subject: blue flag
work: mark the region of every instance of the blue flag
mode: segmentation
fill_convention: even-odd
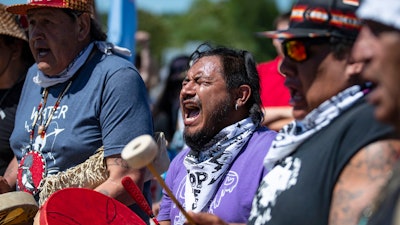
[[[132,54],[128,59],[134,64],[135,50],[135,33],[137,29],[137,15],[135,1],[133,0],[113,0],[111,4],[110,9],[108,20],[108,41],[118,46],[124,47],[130,50]]]

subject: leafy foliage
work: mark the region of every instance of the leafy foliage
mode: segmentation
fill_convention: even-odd
[[[138,16],[138,29],[148,31],[152,36],[151,43],[152,52],[157,60],[161,60],[162,53],[167,48],[172,47],[183,48],[188,42],[205,41],[210,41],[217,44],[249,50],[255,57],[258,62],[264,61],[275,57],[275,51],[269,39],[256,36],[256,32],[272,29],[272,25],[274,18],[279,14],[274,0],[252,0],[246,2],[242,0],[195,0],[192,6],[186,13],[180,14],[154,15],[143,11],[139,11]]]
[[[162,57],[166,49],[171,48],[184,48],[188,43],[209,41],[213,43],[241,49],[245,49],[252,52],[257,62],[265,61],[274,58],[276,54],[270,39],[256,36],[256,32],[273,29],[273,20],[279,13],[274,0],[253,0],[249,1],[239,0],[195,0],[189,10],[182,14],[168,14],[156,15],[146,11],[138,10],[138,29],[149,32],[151,36],[151,51],[153,58],[157,60],[159,64],[163,64]],[[100,19],[106,31],[107,15],[100,15]]]

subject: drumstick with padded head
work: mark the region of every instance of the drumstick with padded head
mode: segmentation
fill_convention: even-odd
[[[156,143],[151,135],[141,135],[131,141],[126,145],[121,153],[121,157],[128,163],[131,168],[138,169],[145,167],[147,167],[152,174],[160,184],[167,194],[178,208],[181,212],[186,218],[191,225],[195,225],[195,222],[178,201],[155,168],[152,163],[158,151],[158,147]]]
[[[125,189],[136,202],[141,209],[151,218],[156,225],[160,225],[156,218],[155,217],[150,207],[143,194],[139,188],[134,181],[129,177],[127,176],[123,178],[121,182]]]

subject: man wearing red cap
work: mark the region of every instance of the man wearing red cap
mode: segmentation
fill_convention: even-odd
[[[153,135],[151,112],[147,100],[146,88],[137,70],[132,63],[117,55],[126,54],[125,50],[105,42],[106,36],[93,17],[94,0],[31,0],[26,4],[11,5],[6,10],[15,14],[27,14],[29,26],[29,44],[36,62],[28,72],[17,113],[14,131],[10,139],[11,145],[19,164],[18,168],[14,168],[16,183],[9,183],[11,191],[16,185],[18,190],[33,194],[42,204],[46,199],[44,186],[50,182],[66,186],[65,183],[71,182],[71,186],[87,178],[95,180],[90,187],[120,201],[134,209],[134,201],[124,189],[121,183],[123,177],[130,176],[145,193],[149,192],[150,181],[145,182],[145,170],[134,170],[129,168],[120,154],[125,145],[134,138],[144,134]],[[69,170],[87,161],[102,145],[104,150],[103,155],[99,159],[102,163],[104,158],[106,170],[97,175],[90,172],[99,168],[90,165],[83,171],[74,173]],[[69,175],[63,181],[56,179],[61,172]],[[137,214],[145,214],[139,209]],[[68,178],[70,174],[76,178]]]

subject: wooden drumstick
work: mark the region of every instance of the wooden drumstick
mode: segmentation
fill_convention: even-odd
[[[188,221],[191,225],[195,225],[195,223],[191,216],[189,215],[176,198],[170,189],[166,184],[157,171],[152,162],[156,155],[158,151],[158,147],[156,143],[151,135],[141,135],[131,141],[126,145],[121,153],[121,157],[128,163],[131,168],[138,169],[145,167],[147,167],[152,174],[160,184],[167,194],[178,208]]]

